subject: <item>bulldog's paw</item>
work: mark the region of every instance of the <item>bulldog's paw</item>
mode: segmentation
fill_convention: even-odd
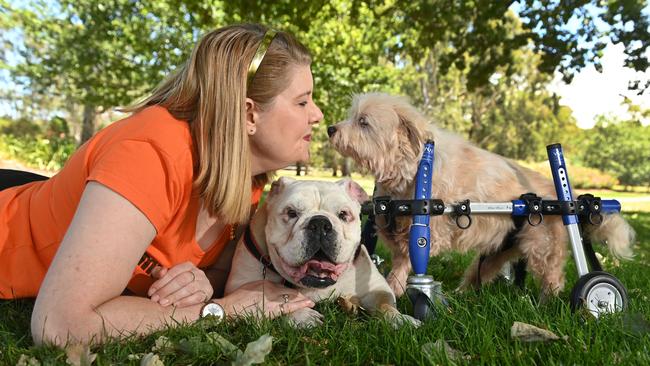
[[[386,318],[388,322],[392,325],[395,330],[406,325],[415,327],[416,329],[422,325],[421,321],[409,315],[400,313],[398,312],[394,312],[396,313],[386,314]]]
[[[302,308],[291,313],[287,315],[288,319],[295,328],[311,328],[316,327],[322,325],[323,321],[323,315],[317,311],[311,308]]]
[[[337,300],[337,304],[345,313],[356,316],[361,312],[365,312],[366,310],[361,304],[361,300],[355,296],[340,296]]]

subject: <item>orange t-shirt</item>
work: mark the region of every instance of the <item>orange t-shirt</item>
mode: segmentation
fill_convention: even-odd
[[[151,268],[151,258],[166,268],[189,260],[202,269],[214,263],[230,238],[230,227],[226,227],[224,231],[205,253],[195,240],[196,223],[199,207],[198,197],[193,190],[193,156],[192,141],[188,123],[174,118],[164,107],[154,106],[107,126],[79,148],[59,173],[47,180],[10,188],[0,192],[0,299],[34,297],[74,215],[82,193],[88,180],[99,182],[126,198],[144,214],[155,227],[157,234],[136,268],[127,287],[136,294],[145,295],[153,280],[147,273]],[[253,190],[253,205],[260,201],[262,187]]]

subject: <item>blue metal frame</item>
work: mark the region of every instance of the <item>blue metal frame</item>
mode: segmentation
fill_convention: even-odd
[[[413,215],[413,220],[409,234],[409,255],[415,275],[422,275],[426,273],[429,258],[430,244],[430,233],[429,222],[430,218],[429,214]],[[423,155],[419,164],[416,176],[414,200],[429,200],[431,197],[432,178],[434,157],[434,141],[428,140],[424,145]]]

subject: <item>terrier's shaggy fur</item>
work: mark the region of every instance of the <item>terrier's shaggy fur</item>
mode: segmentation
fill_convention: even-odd
[[[358,165],[375,175],[378,196],[388,195],[393,199],[414,199],[414,181],[424,142],[428,139],[435,140],[435,154],[431,196],[452,204],[467,199],[473,202],[502,202],[517,199],[522,193],[533,192],[545,199],[556,199],[553,182],[545,177],[510,160],[479,148],[457,135],[441,129],[429,123],[405,98],[377,93],[354,96],[348,119],[328,128],[330,141],[338,152],[354,159]],[[450,216],[431,218],[431,255],[436,257],[441,251],[453,250],[463,252],[473,249],[479,254],[466,272],[459,289],[467,289],[478,283],[478,259],[481,254],[490,256],[481,264],[480,279],[484,284],[496,277],[503,265],[523,257],[527,259],[527,269],[541,284],[542,296],[555,295],[563,289],[565,280],[563,268],[566,260],[568,236],[560,216],[546,216],[541,226],[524,225],[516,237],[517,246],[505,251],[499,252],[506,235],[515,228],[511,215],[472,215],[472,225],[466,230],[459,229]],[[411,268],[408,253],[408,234],[412,219],[408,217],[397,217],[395,230],[389,231],[380,228],[387,226],[381,217],[377,217],[380,236],[392,251],[392,270],[388,278],[389,284],[398,296],[403,294],[406,280]],[[594,241],[604,241],[615,256],[625,258],[632,257],[631,244],[634,240],[634,231],[619,214],[605,215],[602,225],[590,228],[586,234]]]

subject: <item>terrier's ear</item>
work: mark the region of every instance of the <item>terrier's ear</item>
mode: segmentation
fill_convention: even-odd
[[[408,105],[409,106],[397,106],[395,110],[398,116],[400,125],[399,127],[403,130],[412,147],[416,148],[423,144],[423,129],[424,127],[422,121],[424,119],[412,106]]]
[[[344,188],[350,197],[356,201],[361,204],[365,202],[370,200],[369,196],[361,186],[357,183],[351,179],[347,178],[335,182]]]
[[[269,190],[268,198],[274,197],[275,196],[279,194],[283,191],[285,187],[295,181],[295,179],[289,177],[283,176],[273,182],[272,181],[270,192]]]

